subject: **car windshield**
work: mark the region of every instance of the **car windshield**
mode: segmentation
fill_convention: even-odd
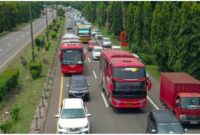
[[[200,109],[200,98],[198,97],[185,97],[183,98],[182,99],[182,108],[189,109]]]
[[[95,47],[94,52],[101,52],[103,50],[100,48],[96,48]]]
[[[86,87],[87,85],[87,83],[85,79],[73,79],[71,83],[74,84],[70,87],[75,88],[82,87]],[[77,82],[78,82],[78,83],[77,84]]]
[[[79,35],[89,35],[90,33],[89,29],[80,29],[79,31]]]
[[[144,68],[132,67],[121,67],[119,68],[114,68],[113,71],[113,76],[114,78],[127,79],[138,79],[146,77],[146,73]]]
[[[82,64],[83,60],[83,50],[81,49],[66,49],[62,50],[62,63],[65,64]]]
[[[162,123],[158,124],[158,133],[165,134],[180,134],[184,133],[183,129],[180,123]]]
[[[85,115],[85,111],[84,110],[80,108],[81,109],[63,109],[61,113],[61,118],[64,119],[68,119],[81,118],[85,118],[86,116]]]
[[[111,42],[111,40],[109,39],[104,39],[104,42]]]

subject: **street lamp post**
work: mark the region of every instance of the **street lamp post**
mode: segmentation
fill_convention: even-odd
[[[33,32],[32,21],[32,11],[31,2],[30,4],[30,25],[31,37],[32,51],[32,61],[35,62],[35,58],[34,47]]]
[[[47,37],[47,41],[49,41],[49,37],[47,36],[49,36],[48,25],[48,17],[47,8],[47,4],[46,6],[46,23],[47,35],[46,33]]]

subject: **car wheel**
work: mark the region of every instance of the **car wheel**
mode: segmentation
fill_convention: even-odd
[[[146,133],[148,133],[148,128],[146,128]]]

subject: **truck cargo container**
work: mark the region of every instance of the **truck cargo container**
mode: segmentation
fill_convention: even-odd
[[[171,73],[167,72],[169,73],[161,73],[160,88],[160,99],[171,111],[175,113],[177,118],[183,123],[196,124],[200,123],[200,81],[195,79],[189,75],[185,73],[180,72],[178,73]]]

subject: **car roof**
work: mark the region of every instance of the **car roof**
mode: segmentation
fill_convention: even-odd
[[[102,47],[100,46],[94,46],[94,49],[102,49]]]
[[[111,39],[108,37],[103,37],[103,39]]]
[[[71,80],[79,81],[84,80],[86,80],[86,77],[83,75],[72,75],[71,78]]]
[[[94,40],[90,40],[89,43],[96,43],[96,41]]]
[[[158,123],[179,123],[179,122],[176,117],[171,111],[167,110],[153,110],[151,111],[154,116],[156,119]]]
[[[76,108],[83,108],[83,100],[80,98],[67,98],[63,99],[63,107],[62,105],[63,109]]]

